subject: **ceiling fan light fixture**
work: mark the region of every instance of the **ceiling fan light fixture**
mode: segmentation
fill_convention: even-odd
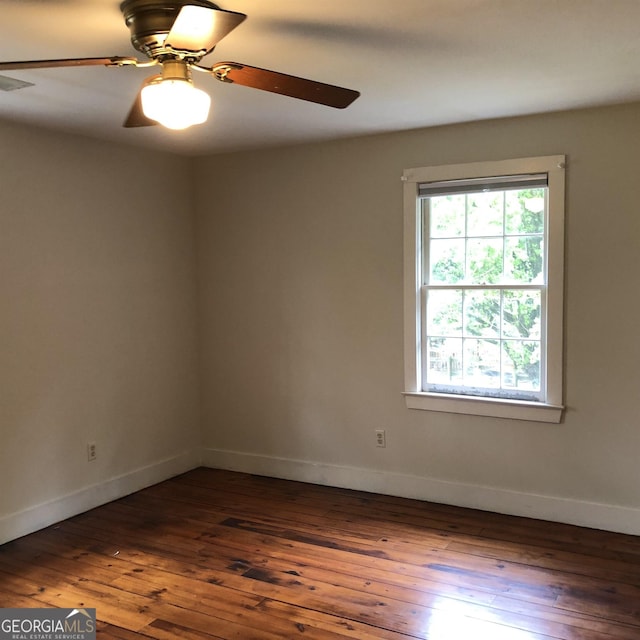
[[[204,123],[208,117],[211,100],[209,95],[204,91],[195,87],[191,79],[188,67],[183,61],[178,60],[164,61],[162,75],[152,76],[141,90],[141,98],[143,113],[149,118],[158,122],[165,127],[176,130],[185,129],[193,125]]]
[[[208,94],[202,90],[196,88],[191,82],[182,80],[164,80],[160,79],[143,87],[141,94],[143,112],[149,118],[158,122],[165,127],[176,130],[185,129],[193,125],[204,123],[208,117],[211,100]]]

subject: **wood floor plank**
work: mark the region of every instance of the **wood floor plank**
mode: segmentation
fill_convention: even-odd
[[[0,606],[96,606],[99,634],[103,639],[268,640],[302,638],[309,640],[467,640],[640,640],[640,538],[394,497],[203,468],[198,469],[0,547]]]
[[[605,559],[568,551],[554,550],[540,546],[534,546],[529,544],[490,540],[470,537],[466,541],[458,540],[450,542],[446,547],[447,550],[487,558],[493,558],[526,565],[558,570],[569,573],[574,573],[588,576],[596,573],[603,580],[634,585],[640,584],[640,562],[636,564],[613,559]]]

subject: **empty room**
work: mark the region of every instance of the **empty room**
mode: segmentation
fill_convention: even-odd
[[[0,0],[0,297],[0,638],[118,639],[637,640],[640,636],[640,377],[639,297],[640,3],[635,0],[425,0],[320,2],[237,0],[219,6],[205,0]]]

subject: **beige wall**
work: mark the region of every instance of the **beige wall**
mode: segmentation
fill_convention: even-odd
[[[640,140],[640,106],[632,105],[413,131],[331,143],[212,157],[200,163],[195,179],[209,187],[200,191],[197,203],[203,363],[203,417],[205,460],[210,464],[336,484],[396,492],[531,515],[640,532],[640,403],[638,396],[640,357],[638,283],[640,279],[640,229],[638,176]],[[410,167],[553,154],[567,154],[566,421],[553,425],[406,410],[402,396],[402,170]],[[374,429],[387,429],[387,449],[375,448]]]
[[[193,450],[199,446],[193,209],[188,164],[182,159],[0,123],[0,301],[0,540],[83,509],[193,464]],[[85,447],[91,440],[97,444],[98,459],[89,464]]]

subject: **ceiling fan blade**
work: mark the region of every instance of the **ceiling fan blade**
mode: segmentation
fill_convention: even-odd
[[[0,62],[0,70],[10,70],[67,67],[92,66],[114,66],[135,65],[139,62],[136,58],[122,57],[111,57],[109,58],[88,58],[66,59],[27,61],[5,62]]]
[[[240,85],[263,90],[336,108],[343,109],[350,105],[360,95],[358,91],[318,82],[277,72],[267,70],[233,62],[221,62],[213,66],[211,71],[216,78],[224,82],[232,82]]]
[[[224,10],[192,5],[185,5],[181,9],[165,41],[165,46],[170,47],[174,50],[201,53],[210,51],[221,40],[246,19],[245,14]]]
[[[141,96],[141,91],[139,91],[126,119],[122,127],[129,128],[151,126],[158,125],[158,122],[147,117],[143,112]]]

